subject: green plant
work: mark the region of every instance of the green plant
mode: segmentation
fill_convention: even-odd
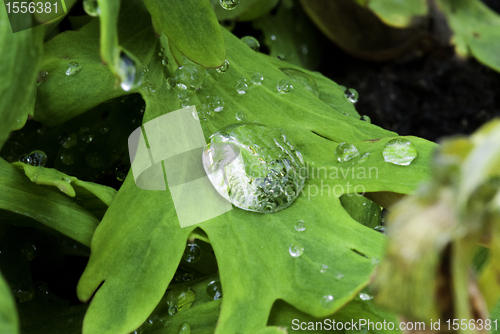
[[[299,15],[305,38],[311,28],[302,12],[285,1],[276,13],[278,25],[266,16],[277,1],[249,1],[238,5],[234,11],[223,11],[216,2],[214,11],[207,0],[136,1],[98,0],[99,18],[77,17],[68,19],[72,29],[60,32],[59,21],[12,34],[6,13],[0,10],[0,51],[2,75],[0,110],[0,148],[5,144],[0,161],[0,239],[2,243],[0,269],[16,295],[23,333],[78,333],[90,333],[169,332],[223,333],[284,333],[295,318],[309,323],[334,317],[338,322],[361,319],[397,321],[397,314],[380,309],[377,305],[358,296],[368,284],[378,262],[383,259],[386,236],[372,229],[380,220],[380,206],[389,207],[402,196],[414,192],[420,183],[431,179],[429,163],[436,144],[416,137],[401,137],[362,120],[353,105],[354,95],[346,95],[345,89],[318,73],[303,68],[314,68],[315,60],[300,54],[303,38],[284,28],[295,22],[290,15]],[[267,215],[236,209],[198,225],[180,228],[169,191],[140,190],[130,171],[118,191],[94,181],[128,159],[126,138],[137,126],[182,107],[182,103],[196,106],[206,140],[216,131],[244,118],[284,130],[316,175],[308,178],[303,192],[288,209]],[[90,305],[70,305],[37,284],[36,293],[29,263],[37,256],[56,261],[67,255],[90,256],[90,260],[77,286],[78,299]],[[287,40],[270,48],[272,56],[284,53],[291,63],[257,52],[217,22],[237,18],[255,20],[253,25]],[[0,333],[18,333],[19,327],[15,307],[4,280],[0,281]],[[382,153],[393,139],[409,139],[419,155],[408,165],[389,163]],[[55,169],[9,161],[22,141],[24,150],[45,147]],[[336,151],[344,141],[355,146],[360,155],[342,160]],[[45,134],[41,140],[31,122],[6,142],[10,132],[23,127],[28,116],[50,128],[37,128]],[[177,75],[178,83],[196,86],[179,100],[180,89],[171,84]],[[182,256],[195,246],[201,250],[199,261],[188,261]],[[223,99],[223,111],[215,112],[210,106],[213,96]],[[320,197],[312,191],[325,187],[342,191]],[[180,78],[178,67],[191,68],[196,77]],[[284,95],[276,87],[284,80],[294,88]],[[358,174],[365,166],[376,170],[376,178]],[[354,196],[356,185],[361,187],[370,200]],[[304,250],[298,257],[290,255],[291,243]],[[302,219],[307,229],[300,232],[294,227]],[[220,280],[221,287],[212,284],[207,294],[207,284]],[[229,69],[220,70],[227,59]],[[222,299],[214,298],[214,293],[222,293]],[[315,45],[306,48],[313,53]]]

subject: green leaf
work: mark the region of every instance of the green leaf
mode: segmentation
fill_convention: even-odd
[[[99,221],[93,214],[78,205],[66,195],[54,189],[32,183],[26,175],[0,158],[0,208],[30,217],[47,226],[54,229],[87,246],[91,245],[90,240]],[[18,163],[18,167],[26,168],[28,175],[42,184],[50,184],[58,186],[70,195],[75,196],[75,191],[69,183],[63,186],[59,181],[72,182],[77,191],[84,189],[83,195],[88,197],[90,191],[103,202],[109,204],[113,196],[114,190],[104,186],[81,181],[54,170],[50,170],[39,167],[24,166]]]
[[[8,285],[0,273],[0,334],[19,334],[19,322],[17,314],[16,308],[12,294]]]
[[[226,52],[222,35],[217,19],[209,2],[205,0],[195,0],[191,1],[173,0],[168,1],[152,0],[146,0],[145,3],[151,15],[156,30],[164,33],[180,52],[185,55],[188,59],[205,67],[212,68],[220,67],[224,62]]]
[[[371,0],[364,3],[371,10],[387,25],[399,28],[405,28],[411,25],[416,18],[426,16],[428,11],[428,6],[425,0],[402,1],[398,0]]]
[[[345,51],[357,57],[372,60],[384,60],[394,58],[410,50],[415,43],[427,34],[426,25],[419,25],[402,29],[386,25],[369,9],[358,3],[359,1],[348,0],[326,1],[314,1],[300,0],[305,11],[323,33]],[[420,2],[420,0],[413,0],[410,2]]]
[[[500,61],[498,54],[500,49],[498,42],[500,38],[500,16],[487,7],[482,1],[466,0],[438,0],[437,3],[440,9],[443,11],[454,34],[451,42],[455,45],[456,52],[463,56],[472,55],[480,62],[500,72]]]
[[[103,102],[116,97],[132,93],[123,91],[115,81],[115,77],[102,62],[99,53],[100,40],[99,35],[99,19],[94,19],[77,31],[67,31],[57,36],[45,44],[45,50],[41,70],[48,73],[45,82],[38,87],[37,100],[34,119],[50,126],[60,124],[94,107]],[[133,53],[141,63],[145,64],[149,61],[157,41],[149,21],[149,14],[132,1],[122,5],[118,26],[122,46]],[[70,62],[78,62],[81,66],[81,71],[71,76],[66,75]],[[138,22],[135,26],[129,22]],[[143,71],[142,67],[136,70]]]
[[[319,65],[321,50],[318,43],[318,32],[313,25],[300,8],[296,6],[290,9],[282,4],[275,15],[269,14],[253,22],[254,27],[263,31],[265,38],[265,44],[270,48],[270,56],[275,57],[284,56],[287,62],[308,69],[313,70]]]
[[[117,71],[115,67],[118,63],[119,56],[118,25],[118,21],[120,9],[120,0],[97,0],[99,11],[100,33],[100,49],[102,61],[106,64],[108,64],[113,73]]]
[[[33,115],[33,108],[35,97],[35,83],[41,58],[43,35],[43,28],[42,26],[13,33],[6,8],[0,10],[0,60],[0,73],[2,73],[2,80],[0,84],[0,124],[0,150],[8,137],[11,131],[19,129],[24,125],[27,119],[28,115]],[[29,19],[30,21],[32,16],[16,15],[12,15],[13,25],[17,21]],[[17,22],[24,26],[28,26],[30,22]]]
[[[222,97],[225,109],[201,121],[205,138],[224,126],[237,122],[235,114],[243,110],[249,122],[256,121],[271,127],[282,127],[313,168],[352,167],[351,163],[341,164],[335,157],[335,148],[342,140],[357,144],[361,153],[371,152],[371,157],[365,165],[380,169],[376,177],[360,179],[348,174],[345,178],[310,177],[302,195],[286,210],[267,215],[235,209],[198,225],[180,228],[169,191],[149,191],[138,188],[130,173],[93,236],[91,259],[77,287],[79,299],[86,301],[93,297],[84,321],[83,333],[127,333],[140,326],[160,301],[175,272],[190,234],[197,226],[205,232],[212,245],[217,259],[224,296],[224,303],[216,333],[253,333],[264,330],[274,302],[280,298],[302,311],[317,317],[324,317],[337,311],[357,294],[368,283],[376,262],[383,254],[385,235],[368,229],[352,219],[337,199],[342,193],[355,191],[346,184],[364,185],[366,191],[413,192],[418,184],[429,177],[427,163],[436,144],[410,136],[420,154],[408,167],[389,164],[382,159],[382,147],[396,135],[360,120],[352,104],[337,85],[319,74],[303,70],[318,85],[319,97],[297,82],[288,94],[278,93],[276,86],[280,80],[292,80],[279,69],[283,64],[280,60],[255,52],[229,32],[222,30],[228,51],[229,69],[224,73],[211,72],[201,89],[189,92],[191,102],[203,110],[207,95]],[[169,66],[166,70],[159,58],[153,58],[149,65],[148,81],[155,87],[154,91],[145,87],[140,91],[146,103],[144,123],[179,108],[178,89],[169,88],[164,77],[176,69],[174,58],[168,52]],[[303,256],[294,259],[289,253],[289,246],[296,241],[305,248]],[[343,188],[337,194],[313,195],[323,185]],[[235,87],[243,75],[249,85],[246,94],[238,94]],[[250,79],[257,70],[265,77],[261,85],[252,85]],[[297,232],[294,225],[302,218],[307,226],[305,232]],[[323,307],[321,301],[331,295],[334,300]],[[328,266],[328,272],[321,273],[322,265]]]

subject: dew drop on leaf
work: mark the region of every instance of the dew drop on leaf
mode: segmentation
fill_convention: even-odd
[[[218,96],[207,96],[207,106],[211,111],[220,112],[223,110],[224,106],[224,102],[222,98]]]
[[[304,250],[304,248],[301,244],[297,243],[291,243],[289,247],[289,252],[292,257],[299,257],[303,254]]]
[[[208,177],[218,193],[237,207],[249,211],[269,213],[276,212],[286,208],[295,200],[304,184],[306,171],[302,155],[288,139],[278,131],[257,123],[245,123],[241,122],[222,129],[211,136],[203,151],[203,164]]]
[[[305,231],[306,229],[305,225],[304,220],[298,220],[295,225],[295,229],[300,232]]]
[[[286,60],[286,56],[283,54],[278,54],[277,57],[279,60],[284,61]]]
[[[241,42],[242,41],[249,46],[252,50],[257,51],[259,51],[260,47],[260,43],[259,42],[255,37],[251,36],[245,36],[241,38]]]
[[[61,153],[60,158],[61,162],[66,165],[72,165],[75,161],[75,155],[70,151],[65,151]]]
[[[84,0],[83,3],[83,7],[85,12],[89,15],[93,17],[95,17],[99,16],[100,12],[100,9],[98,5],[98,1],[96,0]]]
[[[358,150],[354,145],[344,142],[338,145],[335,151],[336,156],[338,161],[341,162],[346,162],[351,160],[359,155],[359,151]]]
[[[322,273],[326,273],[328,270],[328,266],[325,264],[321,264],[321,267],[320,272]]]
[[[379,225],[380,226],[376,226],[374,229],[374,230],[383,234],[385,234],[385,226]]]
[[[168,313],[171,315],[184,310],[189,309],[194,302],[196,297],[195,292],[188,287],[184,286],[182,287],[178,287],[173,289],[168,292],[166,298],[169,308]]]
[[[39,150],[35,150],[30,153],[30,154],[26,155],[26,154],[21,156],[19,160],[20,162],[34,166],[44,167],[46,165],[47,161],[47,156],[44,152]]]
[[[220,281],[214,280],[216,281],[211,281],[207,286],[206,292],[210,299],[216,300],[222,298],[222,289]]]
[[[385,161],[397,165],[406,166],[410,165],[413,160],[417,157],[418,153],[416,148],[414,144],[410,141],[406,139],[402,138],[396,138],[389,141],[385,146],[382,153]]]
[[[338,280],[342,279],[344,277],[344,273],[343,275],[342,273],[337,271],[335,274],[335,278]]]
[[[320,302],[320,304],[323,308],[328,309],[333,305],[334,301],[334,299],[332,295],[327,295],[323,296]]]
[[[248,89],[248,85],[244,82],[239,82],[236,87],[236,89],[237,93],[241,95],[246,93],[247,89]]]
[[[176,83],[175,78],[171,77],[170,77],[166,79],[167,88],[170,90],[176,87]]]
[[[298,83],[306,89],[310,91],[316,96],[318,97],[319,95],[318,87],[315,81],[307,74],[299,70],[298,70],[291,68],[280,68],[281,71],[288,76],[294,81]]]
[[[373,299],[373,296],[370,295],[366,293],[360,293],[359,296],[360,299],[364,301],[367,301]]]
[[[358,92],[354,89],[351,88],[346,91],[345,92],[345,97],[352,103],[356,103],[358,100],[359,96]]]
[[[203,84],[205,80],[206,74],[206,70],[202,67],[196,64],[192,63],[187,63],[176,70],[174,75],[177,86],[183,89],[192,89],[192,90],[200,88]]]
[[[254,73],[253,73],[250,79],[253,84],[257,85],[261,85],[264,79],[263,75],[260,73],[256,72]]]
[[[179,327],[179,329],[178,334],[191,334],[191,325],[190,327],[189,323],[182,323]]]
[[[141,85],[144,72],[140,70],[140,66],[138,61],[134,60],[132,56],[125,51],[123,49],[120,53],[120,57],[116,69],[117,73],[120,78],[121,82],[121,88],[125,91],[129,91],[138,87]]]
[[[229,64],[228,60],[225,60],[224,64],[218,68],[216,68],[216,70],[218,73],[222,73],[226,72],[229,68]]]
[[[370,158],[370,153],[366,152],[368,153],[364,153],[360,158],[358,161],[358,163],[363,163],[368,160],[369,156]]]
[[[236,114],[236,119],[239,121],[244,121],[246,118],[246,116],[243,111],[238,111]]]
[[[292,84],[288,80],[284,79],[280,81],[279,81],[277,85],[277,89],[279,93],[285,94],[291,91],[293,88]]]
[[[371,124],[371,118],[369,116],[365,115],[364,114],[361,118],[361,119],[369,124]]]
[[[234,10],[239,3],[239,0],[220,0],[220,6],[226,10]]]
[[[188,243],[185,250],[183,254],[183,258],[186,262],[193,263],[198,262],[201,256],[201,250],[197,243]]]
[[[82,68],[80,64],[77,62],[71,62],[67,65],[69,66],[67,70],[66,71],[66,75],[71,76],[76,74],[80,72]]]

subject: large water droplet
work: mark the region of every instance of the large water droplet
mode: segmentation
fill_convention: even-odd
[[[308,90],[312,92],[315,96],[319,96],[319,94],[318,87],[316,83],[310,76],[303,72],[302,71],[291,68],[280,68],[280,70],[288,76],[294,81],[298,83]]]
[[[358,101],[359,96],[358,92],[354,89],[350,88],[345,93],[346,98],[350,101],[350,102],[355,103]]]
[[[303,220],[298,220],[295,225],[295,229],[300,232],[305,231],[306,229],[305,224]]]
[[[191,334],[191,325],[190,327],[189,323],[182,323],[179,327],[179,329],[178,334]]]
[[[100,8],[99,8],[97,0],[84,0],[83,3],[83,7],[85,12],[89,15],[95,17],[99,16],[100,12]]]
[[[351,160],[359,155],[359,151],[358,150],[354,145],[344,142],[338,145],[335,151],[335,153],[339,162],[346,162]]]
[[[406,166],[410,165],[413,160],[417,157],[418,153],[416,148],[414,144],[410,141],[406,139],[402,138],[397,138],[389,141],[385,146],[382,153],[385,161],[397,165]]]
[[[278,211],[287,208],[295,199],[304,184],[306,171],[302,155],[287,138],[278,131],[257,123],[237,123],[220,130],[210,137],[210,141],[205,147],[203,155],[204,168],[216,190],[225,198],[239,208],[250,211],[269,213]]]
[[[44,167],[46,165],[47,161],[47,156],[44,152],[39,150],[35,150],[30,153],[30,154],[26,155],[22,155],[19,160],[20,162],[34,166]]]
[[[178,95],[179,100],[184,101],[184,100],[188,100],[190,96],[188,91],[186,90],[182,90],[178,93],[177,97]]]
[[[205,80],[206,74],[206,70],[202,67],[196,64],[192,63],[187,63],[180,67],[175,71],[175,80],[178,87],[183,88],[192,89],[196,89],[200,88],[203,84]]]
[[[250,79],[253,84],[257,85],[261,85],[264,79],[263,75],[260,73],[256,72],[254,73],[253,73]]]
[[[80,64],[77,62],[71,62],[67,65],[69,66],[67,70],[66,71],[66,75],[71,76],[76,74],[80,72],[82,68]]]
[[[234,10],[239,3],[239,0],[220,0],[220,6],[226,10]]]
[[[168,311],[170,315],[171,315],[184,310],[189,309],[194,302],[196,297],[194,291],[188,287],[184,286],[182,287],[174,288],[168,292],[166,297],[167,303],[169,307]]]
[[[143,71],[140,70],[141,66],[140,66],[138,61],[134,59],[134,57],[123,50],[120,53],[120,56],[117,68],[116,67],[117,73],[121,80],[121,87],[124,91],[128,91],[136,88],[140,86],[142,82],[143,75]]]
[[[186,262],[193,263],[197,262],[200,259],[201,255],[201,250],[199,246],[195,243],[188,243],[184,252],[183,257],[183,258]]]
[[[229,64],[228,60],[225,60],[224,64],[218,68],[216,68],[216,70],[218,73],[222,73],[226,72],[229,68]]]
[[[304,247],[299,243],[292,243],[289,247],[289,252],[292,257],[299,257],[303,254],[304,250]]]
[[[220,299],[222,296],[222,289],[220,281],[216,281],[218,280],[214,281],[211,281],[207,286],[207,287],[206,291],[209,297],[210,298],[214,300]]]
[[[277,89],[279,93],[285,94],[291,91],[293,88],[292,83],[291,85],[290,81],[284,79],[280,81],[279,82],[277,85]]]
[[[259,51],[260,47],[260,45],[259,41],[255,38],[251,36],[245,36],[240,39],[244,42],[244,43],[248,45],[251,49],[255,51]]]
[[[320,304],[323,308],[328,309],[333,305],[334,301],[334,299],[332,295],[327,295],[323,296],[320,302]]]

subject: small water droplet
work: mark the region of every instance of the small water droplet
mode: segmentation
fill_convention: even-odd
[[[71,76],[76,74],[80,72],[82,68],[80,64],[77,62],[71,62],[67,65],[69,65],[68,69],[66,71],[66,75]]]
[[[320,272],[322,273],[326,273],[328,270],[328,266],[325,264],[321,264],[321,267]]]
[[[355,89],[349,88],[345,93],[345,97],[352,103],[356,103],[358,100],[359,95],[357,91]]]
[[[295,225],[295,229],[300,232],[305,231],[306,229],[305,224],[303,220],[298,220]]]
[[[72,133],[68,135],[63,137],[61,141],[61,146],[64,148],[70,148],[76,145],[77,143],[77,135],[74,133]]]
[[[327,295],[323,296],[320,302],[320,304],[323,308],[328,309],[333,305],[334,301],[334,299],[332,295]]]
[[[286,56],[283,54],[278,54],[277,57],[279,60],[284,61],[286,60]]]
[[[95,17],[99,16],[100,12],[100,8],[99,8],[97,0],[84,0],[83,3],[83,7],[85,12],[89,15],[93,17]]]
[[[225,60],[224,64],[218,68],[216,68],[216,70],[218,73],[222,73],[226,72],[229,68],[229,64],[228,60]]]
[[[372,300],[373,298],[374,297],[366,293],[360,293],[359,296],[360,299],[364,301]]]
[[[222,298],[222,289],[220,281],[216,280],[215,281],[211,281],[207,286],[207,287],[206,291],[210,299],[216,300]]]
[[[251,36],[245,36],[240,39],[244,42],[244,43],[248,45],[251,49],[255,51],[259,51],[260,47],[260,45],[259,41],[255,38]]]
[[[179,327],[178,334],[191,334],[191,325],[190,327],[189,323],[182,323]]]
[[[224,102],[222,98],[218,96],[207,96],[207,105],[208,107],[211,111],[220,112],[223,110],[224,106]]]
[[[124,164],[119,164],[115,169],[115,175],[118,181],[123,182],[128,174],[130,167],[130,165]]]
[[[189,309],[195,300],[196,296],[194,291],[188,287],[184,286],[176,288],[171,290],[167,293],[166,300],[169,307],[168,312],[171,315],[184,310]]]
[[[60,158],[61,162],[66,165],[72,165],[75,161],[75,155],[70,151],[65,151],[61,153]]]
[[[275,35],[271,35],[270,38],[272,41],[276,41],[277,39]]]
[[[277,85],[277,89],[279,93],[285,94],[291,91],[293,88],[292,84],[288,80],[284,79],[280,81],[279,82]]]
[[[188,272],[184,272],[182,273],[177,273],[175,276],[175,280],[179,282],[189,282],[189,281],[193,280],[194,276],[193,273]]]
[[[385,234],[385,226],[379,225],[380,226],[376,226],[374,229],[374,230],[383,234]]]
[[[28,242],[26,243],[25,243],[21,249],[21,253],[23,257],[24,257],[29,261],[33,260],[37,255],[37,247],[35,244]]]
[[[48,78],[48,72],[46,71],[40,71],[37,77],[37,86],[39,86],[43,84]]]
[[[27,155],[22,155],[19,160],[20,162],[31,165],[32,166],[44,167],[46,164],[48,159],[46,154],[42,151],[38,150],[36,150]]]
[[[150,81],[146,81],[143,86],[145,91],[151,94],[156,92],[156,86],[154,82]]]
[[[200,88],[203,84],[205,80],[206,76],[206,70],[202,67],[196,64],[192,63],[188,63],[178,68],[175,72],[175,80],[178,87],[185,89],[196,89]]]
[[[36,282],[34,286],[35,290],[36,293],[42,296],[46,296],[49,294],[48,290],[48,286],[46,282],[42,281],[38,281],[40,282]]]
[[[105,125],[104,125],[100,127],[99,130],[100,133],[103,134],[107,133],[109,130],[109,126]]]
[[[175,78],[171,77],[170,77],[166,79],[167,88],[170,90],[175,88],[177,84],[176,83]]]
[[[292,257],[299,257],[303,254],[304,250],[304,248],[301,244],[297,243],[292,243],[289,247],[289,252]]]
[[[406,166],[410,165],[413,160],[417,157],[418,153],[416,148],[414,144],[410,141],[406,139],[402,138],[396,138],[389,141],[385,146],[382,153],[385,161],[393,164],[402,166]]]
[[[236,114],[236,119],[239,121],[244,121],[246,118],[246,116],[243,111],[238,111]]]
[[[186,90],[182,90],[178,93],[177,97],[178,95],[178,97],[181,101],[188,100],[190,96],[188,91]]]
[[[369,156],[370,158],[370,153],[366,152],[368,153],[364,153],[360,158],[358,161],[358,163],[363,163],[368,160]]]
[[[338,280],[342,279],[344,277],[344,273],[343,275],[342,273],[337,271],[335,274],[335,278]]]
[[[239,3],[239,0],[220,0],[220,6],[226,10],[234,10]]]
[[[252,74],[251,79],[250,79],[253,84],[257,85],[261,85],[264,79],[263,75],[260,73],[256,72]]]
[[[120,78],[121,82],[121,88],[125,91],[129,91],[138,87],[141,85],[144,72],[140,70],[140,65],[138,61],[134,59],[132,55],[123,50],[120,53],[120,57],[116,69],[117,73]]]
[[[307,74],[299,70],[298,70],[291,68],[280,68],[281,71],[288,76],[294,81],[298,83],[305,88],[310,91],[316,96],[319,96],[319,92],[318,87],[315,81]]]
[[[236,92],[237,90],[238,94],[245,94],[248,88],[248,85],[244,82],[239,82],[236,87]]]
[[[371,118],[369,116],[365,115],[364,114],[361,118],[361,119],[369,124],[371,124]]]
[[[201,250],[199,246],[195,243],[188,243],[184,252],[183,257],[183,258],[186,262],[193,263],[198,262],[201,257]]]
[[[354,145],[344,142],[338,145],[335,151],[335,153],[339,162],[346,162],[351,160],[359,155],[359,151],[358,150]]]

